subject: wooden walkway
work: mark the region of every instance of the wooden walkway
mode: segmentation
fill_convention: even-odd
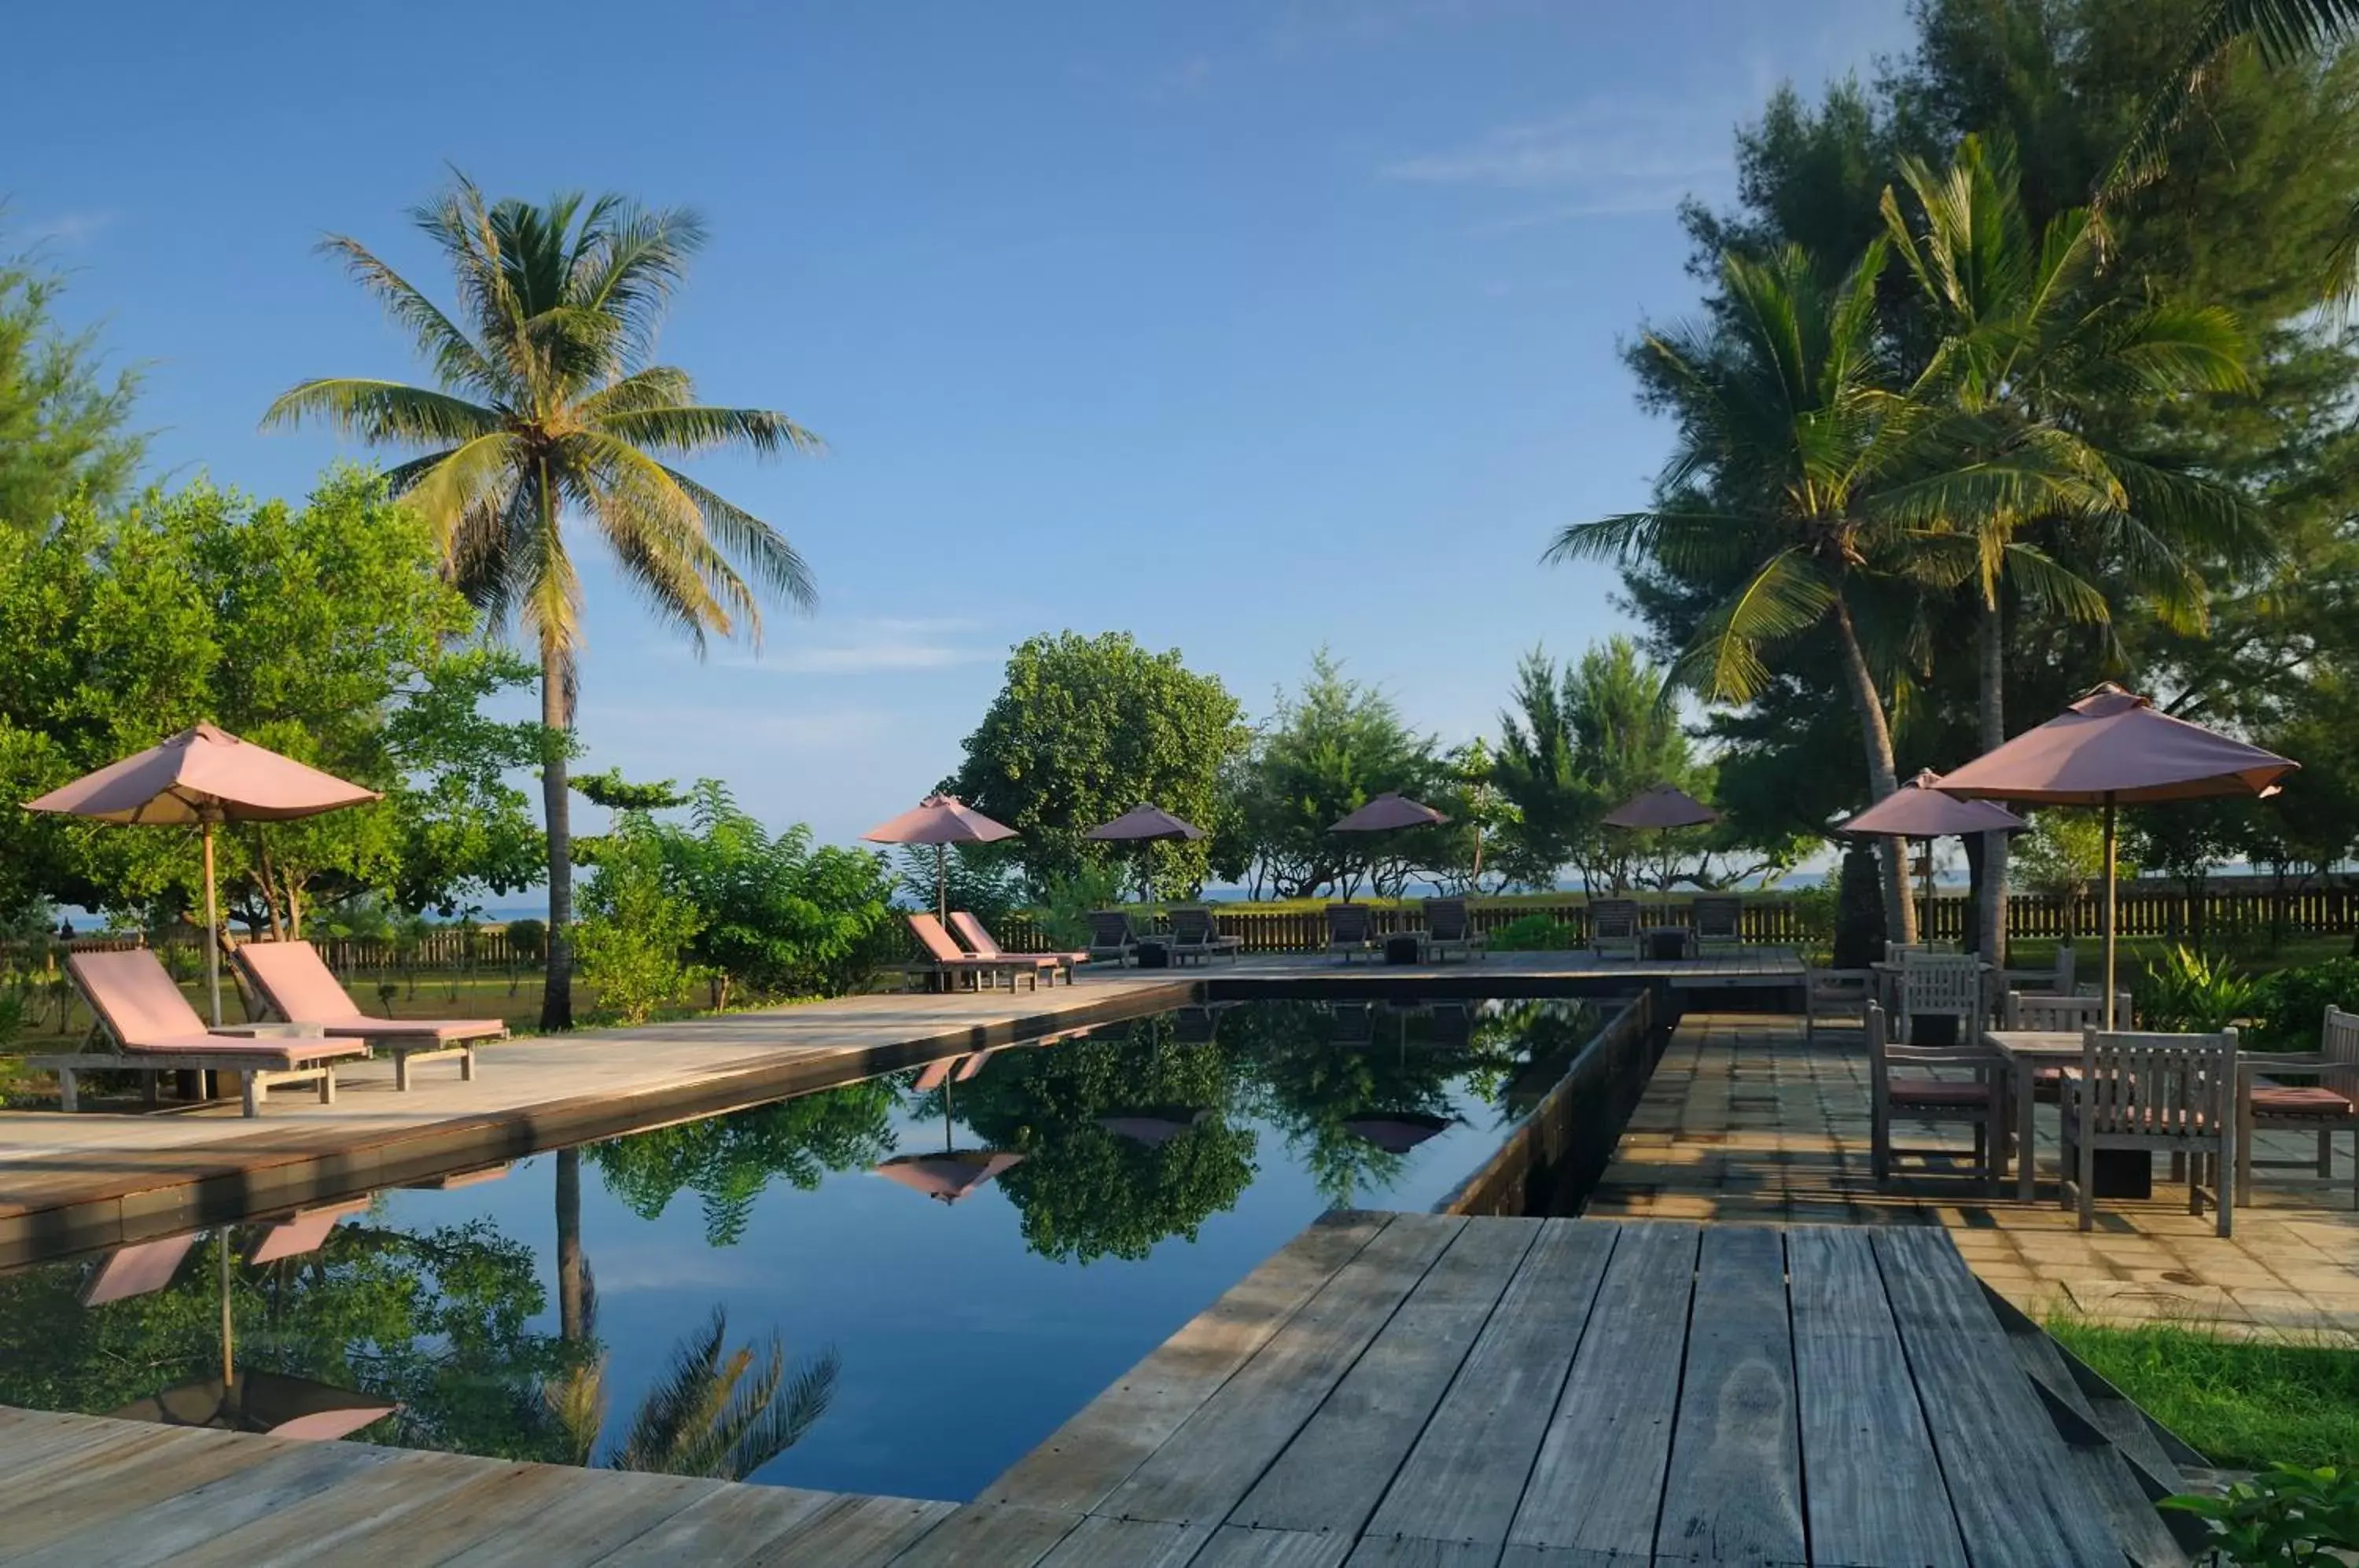
[[[163,1428],[95,1418],[0,1412],[0,1563],[218,1563],[241,1568],[333,1558],[380,1563],[723,1565],[1264,1568],[1576,1568],[1714,1562],[1891,1568],[2185,1563],[2148,1498],[2181,1485],[2161,1441],[2127,1405],[2078,1381],[2041,1334],[1996,1313],[1940,1231],[1332,1214],[1272,1258],[968,1505],[861,1497]]]
[[[1502,954],[1481,963],[1395,967],[1321,958],[1268,958],[1181,971],[1086,971],[1077,984],[1010,993],[873,996],[646,1026],[524,1039],[485,1049],[478,1079],[462,1083],[451,1063],[421,1066],[409,1094],[393,1093],[389,1062],[342,1073],[334,1106],[292,1092],[252,1120],[222,1106],[155,1113],[0,1111],[0,1266],[60,1253],[123,1244],[286,1207],[336,1200],[393,1183],[815,1089],[994,1044],[1182,1006],[1210,994],[1224,999],[1389,988],[1495,996],[1627,989],[1639,985],[1708,987],[1799,985],[1802,972],[1789,954],[1767,950],[1682,963],[1642,964],[1568,953]]]

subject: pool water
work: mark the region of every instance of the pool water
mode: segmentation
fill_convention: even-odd
[[[1456,1188],[1560,1076],[1596,1024],[1583,1003],[1492,1001],[1422,1005],[1262,1002],[1158,1015],[535,1158],[433,1187],[388,1189],[338,1220],[322,1241],[256,1222],[227,1232],[234,1367],[300,1377],[313,1406],[351,1389],[402,1406],[357,1431],[366,1439],[500,1456],[685,1471],[832,1490],[965,1500],[1330,1206],[1429,1210]],[[174,1387],[182,1405],[220,1398],[223,1236],[205,1232],[175,1264],[168,1248],[38,1265],[0,1277],[0,1403],[108,1414]],[[245,1396],[267,1406],[268,1380],[251,1378]],[[245,1423],[266,1427],[285,1412],[261,1408]]]

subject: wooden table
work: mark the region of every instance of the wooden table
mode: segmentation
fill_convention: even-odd
[[[1984,1030],[1983,1040],[2011,1064],[2010,1094],[2015,1108],[2018,1199],[2028,1203],[2035,1197],[2034,1122],[2036,1073],[2040,1067],[2076,1065],[2082,1061],[2083,1043],[2080,1031]]]
[[[1640,961],[1658,961],[1665,957],[1684,959],[1692,955],[1690,928],[1682,924],[1643,924],[1638,930],[1637,954]],[[1676,953],[1665,954],[1658,948],[1670,946],[1676,942]]]

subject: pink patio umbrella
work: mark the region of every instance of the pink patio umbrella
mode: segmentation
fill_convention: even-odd
[[[1330,832],[1364,833],[1382,832],[1446,823],[1451,819],[1445,813],[1391,790],[1375,796],[1355,811],[1331,825]]]
[[[1155,805],[1141,803],[1114,819],[1088,830],[1083,836],[1092,841],[1144,844],[1201,840],[1205,831]],[[1145,901],[1148,893],[1147,863],[1143,854],[1139,869],[1141,902]]]
[[[1940,776],[1927,768],[1902,784],[1894,793],[1841,824],[1835,831],[1847,835],[1930,839],[1990,831],[2017,831],[2028,825],[2018,816],[1987,800],[1964,799],[1940,792]],[[1933,889],[1931,864],[1929,845],[1923,894],[1930,910]]]
[[[1372,1115],[1344,1117],[1341,1125],[1353,1134],[1391,1154],[1404,1154],[1454,1125],[1454,1119],[1419,1112],[1403,1111]]]
[[[943,920],[948,919],[946,883],[946,851],[949,844],[991,843],[1016,836],[1016,831],[995,821],[944,794],[929,796],[917,807],[875,827],[862,836],[867,842],[909,844],[930,844],[937,849],[937,886],[939,912]]]
[[[208,724],[201,724],[24,804],[28,809],[114,822],[198,826],[202,844],[210,1022],[222,1024],[217,890],[213,840],[216,824],[236,821],[267,822],[298,819],[380,800],[380,794],[236,737]]]
[[[1644,790],[1603,817],[1603,825],[1634,830],[1661,830],[1711,824],[1721,821],[1721,814],[1670,784],[1658,784]]]
[[[951,1086],[947,1081],[940,1085],[944,1115],[944,1149],[940,1153],[895,1155],[874,1169],[876,1174],[949,1205],[965,1199],[1000,1173],[1023,1161],[1024,1155],[994,1149],[956,1149],[952,1145],[953,1133]]]
[[[1962,799],[2101,808],[2104,814],[2104,898],[2103,992],[2106,1027],[2114,1024],[2117,919],[2116,810],[2119,805],[2275,793],[2298,763],[2158,711],[2148,699],[2110,683],[2100,686],[2060,714],[1945,776],[1935,788]]]

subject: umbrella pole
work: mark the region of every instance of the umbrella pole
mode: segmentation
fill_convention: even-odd
[[[1933,934],[1934,908],[1933,903],[1935,887],[1934,875],[1934,845],[1936,841],[1930,837],[1926,840],[1925,866],[1922,881],[1922,902],[1923,906],[1922,925],[1924,938],[1930,944]]]
[[[232,1335],[233,1319],[230,1277],[231,1264],[229,1226],[223,1225],[218,1233],[219,1264],[221,1285],[222,1375],[225,1393],[234,1384]]]
[[[946,880],[946,844],[937,844],[937,877],[939,918],[946,923],[948,916]]]
[[[2104,808],[2103,833],[2104,872],[2105,882],[2103,949],[2103,1015],[2107,1031],[2115,1029],[2115,979],[2117,940],[2117,871],[2116,804],[2112,793],[2106,794]]]
[[[205,886],[205,945],[207,963],[208,992],[211,1025],[217,1028],[223,1022],[222,1007],[215,861],[212,821],[209,817],[201,822],[203,875]]]

